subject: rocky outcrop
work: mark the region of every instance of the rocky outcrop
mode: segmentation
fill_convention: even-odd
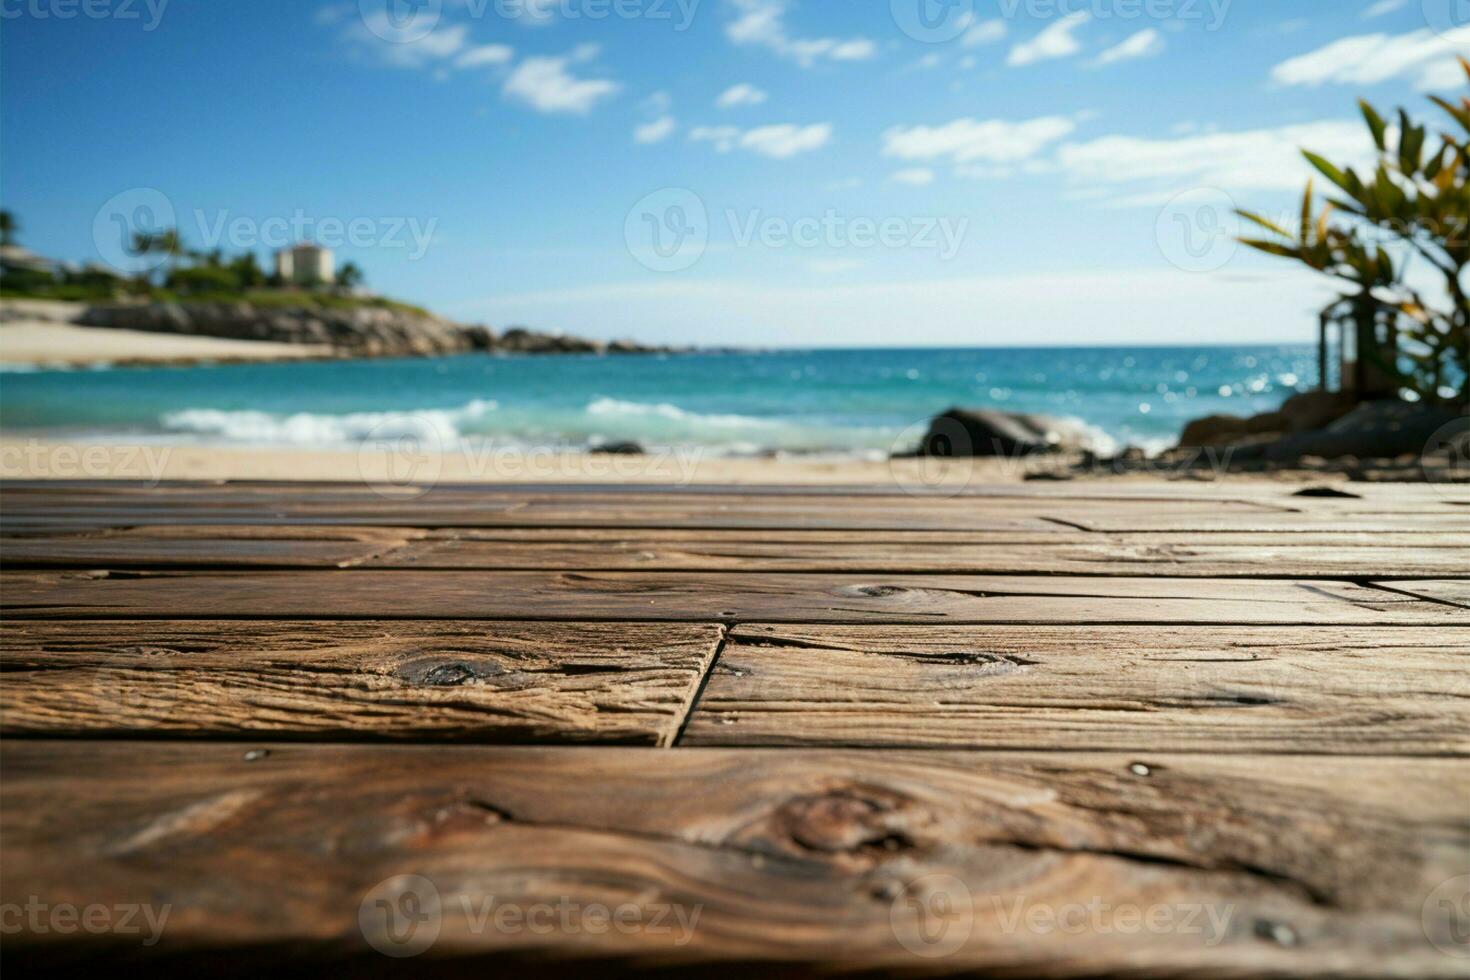
[[[1022,456],[1036,453],[1083,449],[1089,444],[1089,434],[1080,423],[1038,415],[954,407],[934,418],[914,455],[921,457],[955,457]]]
[[[1243,459],[1262,457],[1271,462],[1290,462],[1306,457],[1334,459],[1350,456],[1360,458],[1395,458],[1403,456],[1419,456],[1431,450],[1430,439],[1459,427],[1461,444],[1470,428],[1470,418],[1456,411],[1391,400],[1365,403],[1322,428],[1288,436],[1267,444],[1242,449]]]
[[[1337,392],[1310,391],[1293,395],[1276,411],[1249,417],[1222,415],[1209,416],[1189,423],[1181,434],[1179,445],[1186,448],[1225,446],[1245,442],[1269,441],[1286,435],[1305,432],[1321,428],[1349,411],[1353,403],[1349,397]]]
[[[1213,416],[1189,423],[1177,448],[1163,458],[1187,458],[1197,466],[1204,461],[1228,470],[1341,469],[1355,475],[1388,471],[1403,479],[1414,478],[1399,471],[1423,471],[1418,477],[1440,480],[1464,479],[1470,456],[1470,417],[1464,410],[1389,399],[1355,404],[1349,396],[1328,392],[1310,392],[1290,397],[1281,409],[1249,418]]]
[[[366,305],[338,308],[309,307],[260,307],[242,303],[177,303],[127,304],[88,307],[74,322],[88,326],[294,344],[326,345],[346,357],[431,356],[466,352],[544,354],[663,353],[670,349],[645,347],[624,340],[612,344],[515,327],[500,335],[483,325],[462,325],[439,317],[399,308]]]

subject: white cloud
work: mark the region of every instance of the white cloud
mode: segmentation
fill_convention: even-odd
[[[1426,68],[1418,82],[1419,89],[1427,91],[1435,91],[1460,88],[1467,83],[1466,72],[1456,59],[1437,62]]]
[[[818,149],[830,142],[832,131],[832,125],[825,123],[803,126],[787,124],[761,127],[749,130],[741,137],[740,146],[771,158],[783,159],[801,153]]]
[[[1367,85],[1417,73],[1419,88],[1432,88],[1448,75],[1442,65],[1455,65],[1454,54],[1470,51],[1470,27],[1462,27],[1442,34],[1424,29],[1401,35],[1374,34],[1346,37],[1313,51],[1278,64],[1272,71],[1272,79],[1280,85],[1318,86],[1329,83]]]
[[[1003,39],[1007,34],[1007,28],[1004,22],[1000,20],[990,20],[973,24],[965,32],[960,39],[964,47],[976,47],[997,42]]]
[[[744,130],[733,126],[696,127],[690,131],[690,141],[711,142],[717,151],[723,153],[739,148],[775,159],[784,159],[821,148],[830,142],[832,131],[830,122],[803,126],[792,124],[771,125]]]
[[[719,153],[727,153],[737,146],[742,133],[739,127],[733,126],[696,126],[689,131],[689,141],[694,142],[711,142]]]
[[[652,93],[641,103],[639,108],[648,115],[652,117],[662,116],[668,114],[672,107],[673,102],[672,98],[667,91],[660,90]]]
[[[717,107],[726,109],[738,107],[759,105],[767,101],[768,93],[748,83],[739,83],[725,90],[716,100]]]
[[[447,60],[459,53],[466,45],[468,30],[465,25],[449,25],[441,24],[424,36],[410,41],[390,41],[385,38],[394,36],[394,28],[385,11],[376,11],[367,21],[355,17],[347,22],[341,33],[343,38],[349,43],[390,65],[407,68],[425,68]]]
[[[458,55],[454,63],[456,68],[471,68],[492,65],[503,65],[513,61],[514,51],[511,47],[500,44],[488,44],[467,49]]]
[[[1365,127],[1357,120],[1335,120],[1248,131],[1207,133],[1174,139],[1146,139],[1112,135],[1087,142],[1062,145],[1056,153],[1056,164],[1078,184],[1134,184],[1115,204],[1158,204],[1183,190],[1202,187],[1218,188],[1232,195],[1249,190],[1300,190],[1313,172],[1301,155],[1301,147],[1309,148],[1338,163],[1364,164],[1372,158],[1372,145]]]
[[[523,60],[506,79],[502,91],[507,98],[521,102],[542,113],[561,113],[586,114],[601,100],[611,96],[619,90],[619,85],[611,80],[578,78],[568,70],[569,65],[589,61],[598,53],[597,45],[581,45],[566,57],[534,57]]]
[[[794,38],[789,33],[785,23],[788,0],[729,0],[737,16],[726,25],[725,34],[734,44],[760,46],[807,67],[822,59],[837,61],[865,60],[876,56],[877,47],[874,42],[865,38],[840,39],[831,37],[809,38]]]
[[[1014,67],[1029,65],[1040,61],[1071,56],[1081,50],[1081,45],[1073,35],[1075,31],[1091,20],[1091,14],[1086,11],[1077,11],[1055,21],[1030,40],[1013,46],[1007,58],[1007,64]]]
[[[991,163],[1011,163],[1034,157],[1049,144],[1072,133],[1077,126],[1073,119],[1061,116],[1047,116],[1019,122],[962,118],[941,126],[894,127],[883,134],[884,156],[913,161],[946,159],[955,164],[980,162]]]
[[[897,171],[889,177],[890,182],[905,184],[911,186],[925,186],[934,182],[936,176],[933,170],[928,168],[910,168]]]
[[[1379,0],[1364,10],[1362,15],[1364,19],[1370,19],[1380,17],[1404,8],[1410,0]]]
[[[651,144],[660,142],[672,135],[676,127],[676,120],[671,116],[664,116],[649,123],[635,127],[633,134],[635,142],[642,144]]]
[[[1150,28],[1134,34],[1115,46],[1104,51],[1096,59],[1094,63],[1098,66],[1104,66],[1122,61],[1155,56],[1162,52],[1165,47],[1164,39],[1156,29]]]

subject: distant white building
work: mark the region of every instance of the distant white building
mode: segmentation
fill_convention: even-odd
[[[276,252],[276,272],[284,282],[299,285],[330,284],[335,282],[335,264],[333,250],[310,243],[301,243]]]

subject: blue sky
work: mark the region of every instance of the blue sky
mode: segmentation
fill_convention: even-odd
[[[1335,159],[1360,159],[1368,149],[1353,99],[1425,109],[1424,92],[1454,87],[1454,52],[1470,52],[1470,32],[1455,23],[1458,0],[352,0],[3,0],[0,45],[0,202],[20,215],[28,248],[72,261],[107,259],[110,212],[163,200],[192,244],[267,252],[283,229],[326,240],[366,269],[371,285],[463,319],[659,341],[807,346],[1238,342],[1309,339],[1322,285],[1279,264],[1229,247],[1230,204],[1288,213],[1307,174],[1293,149],[1304,142]]]

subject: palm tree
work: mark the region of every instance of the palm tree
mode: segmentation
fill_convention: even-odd
[[[19,230],[20,226],[18,221],[9,209],[0,210],[0,245],[13,246],[17,244],[16,235]]]

